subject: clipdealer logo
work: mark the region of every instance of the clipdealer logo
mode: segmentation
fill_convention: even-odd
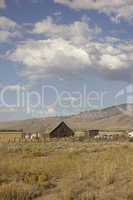
[[[124,114],[132,117],[133,115],[133,85],[129,85],[119,91],[115,96],[115,101],[117,105],[119,101],[119,100],[123,98],[125,103],[125,106],[121,107],[123,106],[119,107],[121,106],[117,106],[118,109]]]
[[[108,92],[106,91],[99,92],[94,90],[88,91],[86,85],[84,85],[80,91],[76,90],[71,92],[67,90],[59,91],[56,87],[52,85],[48,85],[42,86],[40,92],[31,90],[26,90],[25,87],[18,85],[14,86],[8,86],[3,88],[0,93],[0,105],[1,109],[3,107],[9,109],[22,109],[27,113],[32,113],[32,110],[35,110],[51,108],[58,106],[61,110],[69,109],[74,110],[72,109],[87,108],[96,109],[104,107],[104,101],[108,94]],[[14,96],[14,100],[13,103],[10,102],[10,95]],[[51,96],[51,98],[49,101],[49,96]]]

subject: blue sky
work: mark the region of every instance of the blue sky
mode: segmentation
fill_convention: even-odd
[[[109,0],[111,1],[101,0],[97,1],[91,0],[35,0],[0,0],[0,88],[1,92],[0,99],[0,121],[22,119],[34,117],[40,117],[75,114],[81,111],[100,108],[120,103],[126,103],[126,97],[120,96],[119,98],[115,98],[121,90],[132,84],[133,76],[133,5],[132,0]]]

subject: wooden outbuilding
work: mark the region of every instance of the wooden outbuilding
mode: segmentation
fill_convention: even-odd
[[[88,136],[90,137],[94,137],[99,135],[99,130],[93,129],[88,131]]]
[[[70,137],[75,135],[73,134],[75,134],[73,130],[66,125],[65,122],[62,122],[49,134],[50,138],[57,138]]]

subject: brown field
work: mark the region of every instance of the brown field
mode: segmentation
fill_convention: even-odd
[[[109,142],[108,143],[104,142],[92,143],[87,140],[79,141],[72,141],[71,139],[63,140],[56,140],[44,142],[32,142],[22,143],[16,142],[17,143],[0,142],[0,200],[28,200],[32,199],[41,200],[112,200],[133,200],[133,144],[128,142],[119,143]]]
[[[14,132],[16,133],[12,132],[8,133],[10,132],[0,132],[0,143],[6,142],[5,143],[9,141],[19,140],[21,137],[21,133],[19,132]]]

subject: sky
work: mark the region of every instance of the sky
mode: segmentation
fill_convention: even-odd
[[[99,109],[121,103],[127,103],[127,99],[131,101],[127,93],[133,94],[133,37],[133,1],[131,0],[34,0],[0,0],[0,121],[6,121],[40,117],[69,115],[76,114],[83,111],[93,109]]]

